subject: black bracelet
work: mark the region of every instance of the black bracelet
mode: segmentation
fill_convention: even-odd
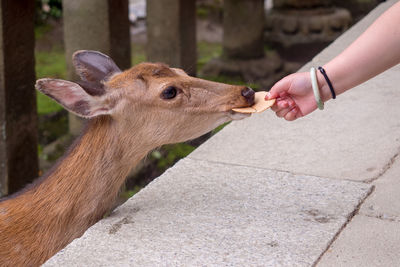
[[[320,66],[319,65],[318,69],[324,77],[328,85],[332,95],[333,100],[334,99],[336,98],[336,94],[333,87],[331,82],[328,77],[325,70]]]

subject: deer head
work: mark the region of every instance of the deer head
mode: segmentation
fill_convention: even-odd
[[[171,68],[164,64],[156,63],[141,63],[123,72],[118,67],[109,57],[101,53],[93,51],[78,51],[73,56],[73,62],[81,81],[76,83],[57,79],[42,79],[37,81],[36,88],[55,100],[68,110],[81,117],[90,119],[99,116],[110,116],[122,132],[127,136],[136,132],[139,127],[145,132],[146,140],[157,146],[168,143],[180,142],[197,137],[228,121],[242,119],[248,115],[233,112],[231,108],[246,107],[252,105],[254,101],[254,91],[247,87],[230,85],[213,82],[189,76],[181,69]]]

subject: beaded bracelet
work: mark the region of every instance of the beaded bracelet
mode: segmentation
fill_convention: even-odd
[[[310,70],[310,74],[313,91],[315,99],[317,103],[318,109],[323,110],[324,108],[324,104],[320,97],[319,88],[316,75],[316,70],[313,66]]]

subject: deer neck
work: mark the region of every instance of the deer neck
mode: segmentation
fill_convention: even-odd
[[[144,143],[140,129],[137,129],[134,136],[129,138],[124,138],[116,122],[109,117],[102,117],[91,120],[84,134],[58,166],[41,185],[37,187],[36,193],[48,194],[48,192],[64,195],[65,201],[60,207],[60,211],[66,211],[71,205],[74,207],[79,206],[76,216],[82,219],[87,218],[90,224],[102,217],[107,210],[112,206],[119,191],[131,169],[152,149],[151,145]]]
[[[131,132],[128,139],[121,134],[122,130],[116,128],[122,123],[117,123],[109,117],[100,117],[90,121],[86,131],[69,152],[47,176],[42,177],[42,180],[21,194],[0,203],[0,230],[3,228],[14,234],[6,237],[0,235],[0,259],[3,251],[14,250],[16,245],[24,248],[25,254],[18,253],[14,254],[6,252],[9,257],[4,259],[5,263],[20,261],[21,265],[28,262],[32,263],[32,259],[36,259],[39,264],[65,246],[74,239],[82,235],[86,229],[103,217],[106,212],[112,207],[120,189],[132,167],[136,164],[154,147],[144,141],[145,130],[137,129],[133,137]],[[29,240],[35,240],[36,245],[32,246]]]
[[[63,222],[62,229],[56,229],[69,233],[72,239],[80,235],[90,226],[103,217],[106,212],[110,210],[126,177],[131,169],[143,158],[152,147],[142,142],[142,135],[139,129],[136,133],[136,137],[127,142],[118,129],[118,124],[110,118],[104,117],[90,121],[86,131],[81,138],[50,175],[41,182],[37,187],[33,188],[31,202],[35,203],[36,207],[48,207],[47,216],[53,221],[56,217],[58,222]],[[47,226],[51,225],[50,221]]]

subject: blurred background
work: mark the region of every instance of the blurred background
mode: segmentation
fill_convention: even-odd
[[[82,49],[98,50],[112,57],[122,70],[144,61],[164,62],[173,67],[180,67],[190,74],[201,78],[233,84],[245,84],[257,90],[268,90],[277,80],[298,69],[376,6],[379,0],[185,0],[19,0],[1,0],[0,93],[0,123],[3,137],[0,141],[0,197],[16,191],[50,168],[79,133],[82,126],[82,121],[64,110],[49,98],[33,90],[35,79],[48,77],[72,80],[78,79],[71,65],[71,56],[74,51]],[[121,195],[121,202],[130,197],[181,158],[186,156],[207,139],[225,126],[221,126],[210,133],[190,142],[165,146],[153,151],[142,163],[133,170]]]

